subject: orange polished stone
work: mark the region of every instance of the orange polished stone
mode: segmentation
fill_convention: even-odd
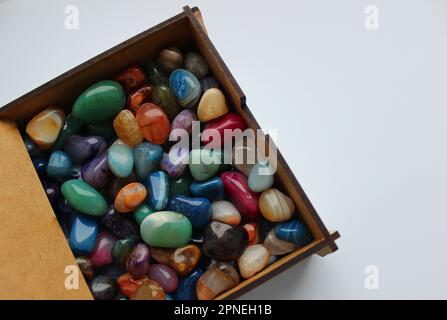
[[[259,241],[259,233],[258,231],[259,227],[258,223],[248,223],[242,226],[242,227],[246,232],[248,236],[248,241],[249,241],[248,245],[254,245],[258,243]]]
[[[115,79],[123,88],[126,94],[127,94],[133,91],[145,83],[147,80],[146,76],[143,70],[140,68],[134,66],[128,68],[118,75]]]
[[[147,84],[148,85],[144,85],[140,88],[128,95],[126,107],[129,110],[135,115],[137,111],[143,103],[152,101],[153,86],[152,88],[152,86]]]
[[[126,273],[124,274],[123,274],[117,279],[117,283],[120,290],[122,294],[130,298],[134,292],[144,281],[145,280],[150,280],[146,276],[138,279],[133,277],[130,273]]]
[[[143,136],[134,115],[131,111],[127,110],[121,110],[115,118],[113,122],[113,126],[117,135],[123,142],[131,147],[135,147],[143,141]]]
[[[171,255],[169,265],[181,276],[185,276],[189,274],[193,271],[197,264],[199,260],[201,255],[201,251],[197,246],[193,245],[187,245],[184,247],[178,248],[173,251]]]
[[[63,110],[59,108],[48,108],[33,117],[28,123],[26,127],[26,132],[28,135],[36,144],[40,149],[48,149],[54,144],[65,121],[65,114]]]
[[[146,188],[142,184],[137,182],[134,182],[127,185],[120,190],[116,196],[114,203],[114,206],[117,211],[123,213],[134,211],[146,198],[147,194]]]
[[[155,144],[164,144],[167,140],[169,136],[170,130],[170,124],[169,120],[167,116],[161,108],[154,104],[150,103],[144,103],[137,111],[136,118],[138,124],[145,139]]]
[[[156,282],[152,280],[148,279],[144,279],[134,292],[132,294],[130,299],[133,300],[164,300],[165,296],[165,294],[161,286]]]

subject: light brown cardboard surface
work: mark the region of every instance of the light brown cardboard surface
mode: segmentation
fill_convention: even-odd
[[[65,282],[67,275],[64,268],[69,265],[76,265],[76,262],[43,189],[15,124],[0,119],[0,299],[93,299],[81,273],[79,271],[79,288],[71,290],[65,289]]]

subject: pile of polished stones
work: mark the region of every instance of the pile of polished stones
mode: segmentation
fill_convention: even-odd
[[[178,48],[170,47],[161,50],[156,59],[147,63],[146,67],[132,66],[110,80],[93,83],[76,99],[69,114],[59,107],[50,106],[36,115],[27,123],[24,141],[49,200],[53,207],[63,231],[94,297],[100,299],[166,300],[171,299],[212,299],[262,271],[279,257],[310,243],[313,238],[306,226],[297,219],[295,204],[290,197],[274,187],[274,170],[260,172],[269,167],[269,162],[256,158],[251,164],[247,161],[224,163],[222,153],[216,149],[224,143],[210,133],[223,134],[225,129],[247,129],[246,121],[240,115],[232,111],[218,82],[211,74],[206,60],[197,52],[182,53]],[[195,123],[202,135],[200,146],[190,150],[190,141]],[[245,141],[238,146],[243,152],[251,152],[250,145]],[[186,139],[186,147],[178,143]]]

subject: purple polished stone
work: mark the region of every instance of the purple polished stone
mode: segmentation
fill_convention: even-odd
[[[183,148],[174,146],[170,149],[169,153],[165,153],[160,163],[160,169],[164,170],[169,176],[173,178],[177,178],[181,176],[184,172],[188,164],[189,154],[187,148]]]
[[[177,287],[179,282],[177,273],[170,267],[166,265],[160,264],[154,264],[149,267],[148,276],[151,279],[155,281],[162,287],[164,291],[169,293],[175,291]]]
[[[66,139],[64,146],[64,150],[70,157],[72,161],[76,164],[82,164],[96,155],[103,152],[107,149],[107,144],[104,138],[100,136],[89,136],[85,137],[77,134],[73,134]]]
[[[106,187],[112,176],[112,174],[109,168],[107,159],[108,159],[106,151],[98,155],[88,162],[82,167],[82,179],[89,184],[95,188],[100,189]]]
[[[188,109],[186,109],[182,111],[173,119],[171,126],[171,131],[177,129],[183,129],[187,131],[189,133],[191,133],[192,127],[192,121],[197,121],[197,117],[194,112]]]
[[[119,239],[131,238],[137,241],[140,239],[139,227],[136,222],[131,220],[126,214],[120,213],[116,211],[113,205],[111,205],[106,213],[100,218],[99,223],[102,227],[115,235]]]
[[[102,231],[104,232],[99,233],[97,237],[96,244],[95,248],[90,257],[90,260],[95,267],[103,266],[109,264],[113,262],[112,254],[112,250],[115,243],[117,239],[110,233],[106,231]]]
[[[142,243],[138,243],[132,250],[127,261],[126,267],[128,272],[135,277],[140,277],[145,275],[148,273],[150,264],[149,265],[150,259],[150,252],[149,247]]]

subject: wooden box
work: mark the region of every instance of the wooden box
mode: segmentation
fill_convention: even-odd
[[[69,111],[77,96],[92,83],[102,80],[112,78],[127,67],[134,65],[143,65],[162,49],[169,45],[198,50],[206,59],[214,76],[218,79],[232,109],[244,118],[249,127],[258,129],[259,126],[246,103],[245,96],[208,37],[199,10],[194,8],[185,7],[181,13],[141,33],[52,80],[6,105],[0,109],[0,211],[2,222],[0,226],[0,299],[92,299],[89,289],[81,275],[79,289],[67,290],[63,284],[67,276],[65,269],[67,265],[76,265],[74,257],[59,226],[52,208],[47,199],[18,130],[35,114],[49,106],[62,106]],[[281,258],[251,278],[242,282],[232,289],[219,295],[216,299],[232,299],[264,282],[307,257],[316,253],[323,256],[336,250],[335,239],[339,237],[338,232],[329,232],[319,217],[278,149],[278,158],[276,178],[278,188],[290,196],[299,210],[300,218],[310,229],[315,239],[312,243]]]

